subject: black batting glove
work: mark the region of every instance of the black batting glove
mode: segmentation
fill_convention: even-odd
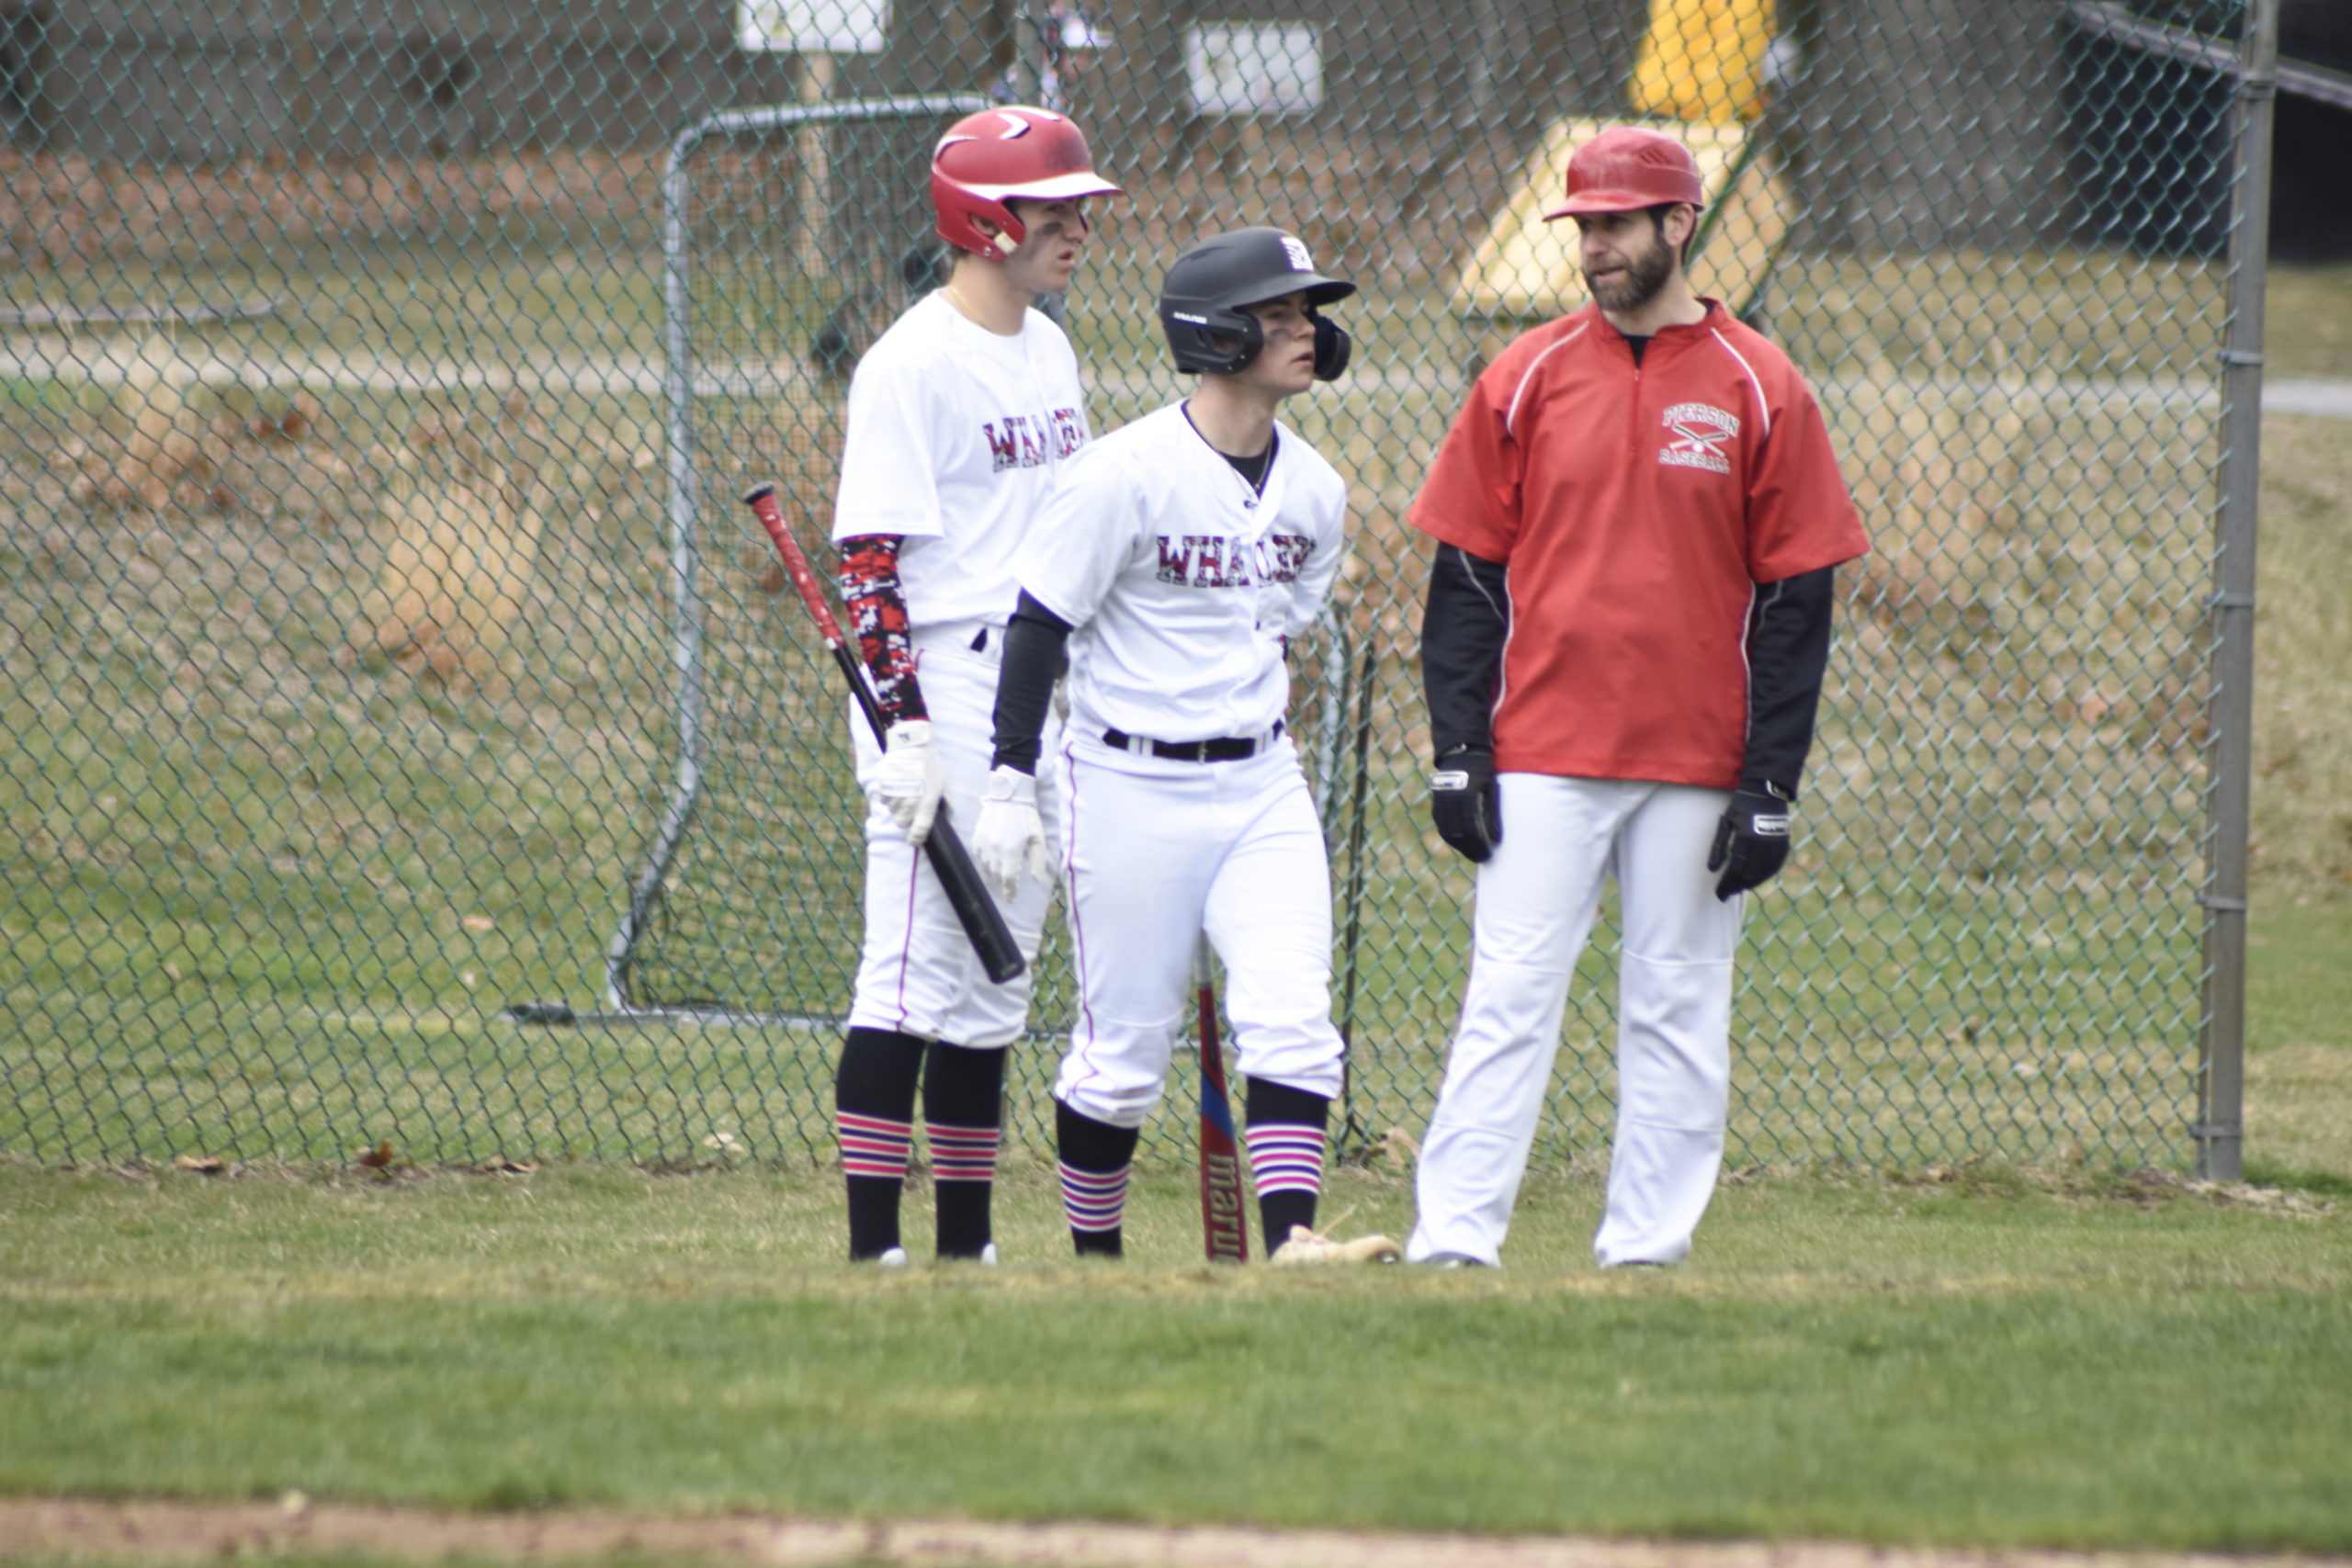
[[[1717,827],[1707,863],[1708,871],[1723,873],[1715,887],[1722,901],[1758,887],[1781,871],[1789,854],[1792,804],[1770,788],[1743,784],[1736,792]]]
[[[1498,792],[1491,751],[1476,748],[1459,748],[1442,758],[1431,778],[1431,816],[1436,830],[1448,845],[1475,863],[1487,861],[1502,837]]]

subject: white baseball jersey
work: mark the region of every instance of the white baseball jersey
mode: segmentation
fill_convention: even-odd
[[[1045,512],[1018,549],[1013,570],[1021,588],[1070,624],[1072,727],[1098,733],[1106,727],[1170,742],[1261,734],[1284,714],[1288,691],[1280,639],[1309,628],[1329,592],[1344,550],[1346,483],[1329,464],[1290,431],[1277,426],[1276,451],[1261,493],[1203,438],[1179,403],[1136,421],[1089,446],[1066,470]]]
[[[1057,472],[1090,438],[1077,360],[1065,334],[1043,314],[1029,310],[1018,335],[1002,337],[968,320],[939,291],[912,304],[861,359],[852,380],[832,539],[880,534],[904,536],[898,564],[911,628],[976,617],[1003,622],[1017,598],[1012,564],[1016,547],[1054,487]]]

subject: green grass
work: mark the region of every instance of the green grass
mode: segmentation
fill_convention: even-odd
[[[2352,700],[2352,553],[2345,548],[2352,525],[2352,423],[2305,416],[2269,415],[2264,420],[2262,537],[2258,546],[2255,730],[2256,808],[2254,862],[2260,883],[2275,899],[2352,897],[2352,732],[2343,721]]]
[[[341,390],[311,446],[235,458],[236,512],[115,513],[66,500],[65,444],[109,434],[104,390],[68,375],[0,381],[0,1491],[420,1502],[1179,1520],[2019,1545],[2352,1551],[2352,629],[2343,423],[2266,422],[2246,1168],[2296,1198],[2190,1194],[2132,1168],[2187,1162],[2197,1019],[2198,763],[2213,414],[2162,397],[2213,385],[2222,279],[2213,266],[2063,252],[1801,260],[1774,280],[1772,329],[1824,386],[1879,548],[1852,601],[1798,861],[1752,920],[1735,1076],[1734,1165],[1690,1268],[1602,1277],[1586,1260],[1609,1116],[1607,958],[1588,955],[1534,1179],[1501,1276],[1219,1274],[1199,1269],[1187,1179],[1164,1158],[1146,1168],[1125,1269],[1069,1267],[1039,1146],[1050,1041],[1019,1054],[1002,1271],[844,1269],[823,1127],[831,1031],[662,1023],[537,1031],[498,1016],[510,999],[599,1000],[605,947],[670,784],[669,631],[655,402],[634,391],[542,393],[554,448],[528,621],[499,681],[447,691],[356,658],[350,623],[381,547],[375,495],[431,399]],[[838,1007],[854,851],[842,831],[838,715],[827,671],[727,497],[739,470],[797,481],[820,523],[828,411],[704,401],[714,787],[642,981],[819,1015]],[[1364,370],[1415,367],[1411,388],[1362,376],[1297,411],[1359,490],[1350,650],[1377,646],[1367,919],[1356,971],[1354,1133],[1419,1132],[1456,1006],[1467,877],[1426,838],[1411,647],[1422,556],[1396,523],[1483,342],[1432,278],[1385,270],[1348,309]],[[433,211],[411,233],[43,275],[42,299],[287,297],[274,321],[179,331],[182,353],[244,364],[246,383],[198,400],[235,412],[283,395],[282,367],[401,358],[520,368],[659,357],[659,284],[639,210],[603,228]],[[1115,222],[1073,306],[1091,363],[1154,367],[1152,230]],[[2279,269],[2270,280],[2269,373],[2352,377],[2352,268]],[[721,292],[794,355],[831,299],[758,279]],[[526,1179],[409,1170],[384,1183],[330,1171],[381,1137],[426,1168],[502,1156],[562,1160]],[[1385,1163],[1337,1174],[1331,1207],[1401,1234],[1411,1193]],[[1302,649],[1303,736],[1351,723],[1351,691]],[[138,1155],[246,1158],[233,1177],[31,1167]],[[1165,372],[1104,392],[1106,426],[1174,389]],[[2094,407],[2074,378],[2154,385]],[[137,337],[77,336],[76,360]]]
[[[2266,376],[2352,378],[2352,312],[2346,310],[2346,300],[2352,298],[2352,265],[2272,266],[2266,280],[2265,367]]]
[[[1602,1276],[1584,1258],[1599,1192],[1588,1180],[1532,1182],[1501,1274],[1370,1270],[1306,1278],[1204,1269],[1194,1261],[1196,1209],[1182,1172],[1158,1171],[1139,1184],[1133,1258],[1122,1268],[1066,1265],[1047,1177],[1024,1165],[1007,1182],[1004,1269],[858,1272],[836,1264],[832,1182],[743,1171],[677,1176],[569,1167],[522,1179],[352,1179],[257,1171],[225,1179],[0,1169],[1,1487],[10,1492],[384,1500],[492,1508],[582,1503],[697,1514],[729,1509],[1683,1536],[1836,1537],[1903,1543],[2340,1550],[2352,1543],[2352,1421],[2337,1393],[2352,1372],[2352,1232],[2340,1213],[2210,1201],[2158,1183],[2064,1182],[1988,1168],[1941,1183],[1792,1178],[1727,1187],[1686,1269]],[[1410,1192],[1398,1181],[1348,1174],[1329,1201],[1358,1205],[1351,1228],[1406,1224]]]
[[[523,1032],[497,1017],[507,1001],[602,1002],[605,949],[666,799],[673,761],[662,503],[647,398],[548,394],[548,527],[507,672],[485,690],[444,690],[356,657],[351,626],[382,547],[375,495],[413,423],[452,401],[487,418],[491,396],[338,395],[309,447],[238,457],[239,510],[142,515],[73,504],[49,464],[67,439],[101,434],[90,389],[52,380],[0,400],[10,463],[0,496],[0,717],[12,739],[0,769],[0,994],[17,1027],[0,1057],[0,1147],[57,1158],[196,1152],[328,1158],[387,1134],[428,1161],[526,1153],[678,1161],[720,1129],[776,1157],[820,1148],[823,1043],[795,1029]],[[2193,1085],[2200,818],[2191,704],[2201,680],[2208,413],[2080,408],[2031,374],[2189,374],[2215,288],[2207,268],[2059,255],[1809,264],[1783,280],[1784,330],[1846,388],[1838,414],[1879,538],[1883,576],[1856,580],[1796,863],[1751,923],[1736,1158],[1921,1162],[1966,1155],[2183,1163]],[[726,494],[729,468],[824,467],[824,412],[706,400],[710,789],[637,976],[641,994],[829,1018],[842,1009],[856,871],[831,677]],[[1412,637],[1421,557],[1396,522],[1454,396],[1450,368],[1468,345],[1438,294],[1389,282],[1367,293],[1364,364],[1421,363],[1425,385],[1335,388],[1299,412],[1306,433],[1342,456],[1363,491],[1345,660],[1376,649],[1365,915],[1353,1008],[1363,1132],[1419,1125],[1453,1021],[1468,881],[1425,832]],[[644,256],[569,257],[545,235],[481,231],[481,240],[271,257],[193,292],[289,291],[278,322],[189,331],[189,349],[399,353],[539,364],[542,351],[641,352]],[[2352,750],[2342,730],[2342,443],[2318,421],[2283,424],[2268,449],[2257,825],[2260,903],[2342,900]],[[1608,964],[1594,957],[1578,994],[1547,1161],[1589,1160],[1607,1120]],[[1351,728],[1354,690],[1302,650],[1298,730],[1310,740]],[[2352,314],[2339,273],[2296,279],[2299,315]],[[2085,334],[2120,304],[2169,331]],[[1140,363],[1141,339],[1089,339],[1099,356]],[[1961,378],[1911,399],[1888,371]],[[125,284],[188,294],[168,267]]]
[[[2250,1179],[2294,1182],[2343,1198],[2352,1198],[2352,903],[2340,900],[2301,906],[2290,903],[2256,907],[2248,932],[2248,1038],[2245,1168]]]

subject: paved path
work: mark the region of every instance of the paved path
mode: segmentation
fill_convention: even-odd
[[[659,359],[639,355],[552,355],[515,365],[390,355],[362,350],[311,352],[260,350],[242,356],[208,356],[187,367],[195,380],[209,386],[304,387],[312,389],[390,393],[466,389],[548,391],[651,398],[664,391],[664,368]],[[2158,378],[1974,378],[1904,376],[1892,384],[1908,391],[1971,392],[1988,401],[2054,402],[2080,412],[2146,408],[2217,408],[2219,390],[2212,383]],[[52,333],[0,334],[0,373],[33,378],[118,383],[126,375],[128,346],[119,342],[94,355],[92,339]],[[707,365],[695,378],[696,397],[836,399],[841,384],[821,380],[796,358],[778,362],[734,361]],[[1397,397],[1436,393],[1450,407],[1456,393],[1457,374],[1441,364],[1351,368],[1343,385],[1348,390]],[[2265,383],[2264,412],[2352,419],[2352,380],[2275,378]],[[1184,380],[1171,370],[1133,369],[1089,373],[1089,389],[1115,396],[1154,400],[1181,392]],[[1878,389],[1866,377],[1839,377],[1818,383],[1826,398],[1869,395]]]
[[[2352,381],[2280,378],[2266,381],[2262,404],[2266,413],[2305,414],[2336,418],[2352,418]]]
[[[2352,1568],[2338,1558],[1874,1546],[1833,1542],[1661,1541],[1265,1529],[1209,1526],[1167,1529],[1116,1524],[820,1520],[742,1515],[689,1517],[558,1510],[500,1514],[463,1514],[385,1506],[312,1506],[298,1493],[277,1504],[0,1499],[0,1562],[141,1563],[352,1557],[364,1561],[559,1563],[669,1560],[762,1568],[845,1568],[852,1563],[913,1565],[1020,1564],[1023,1568]]]

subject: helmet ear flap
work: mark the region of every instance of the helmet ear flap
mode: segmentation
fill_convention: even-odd
[[[1179,371],[1222,375],[1237,374],[1257,356],[1263,345],[1262,329],[1255,318],[1245,312],[1210,306],[1197,312],[1164,300],[1160,309],[1161,321]],[[1218,340],[1238,344],[1228,351]]]
[[[992,259],[1003,260],[1010,257],[1026,239],[1026,226],[1013,210],[1009,199],[995,203],[996,210],[987,215],[997,221],[999,232],[991,247]]]
[[[1224,363],[1217,373],[1237,374],[1248,367],[1262,351],[1264,341],[1262,329],[1257,319],[1244,310],[1223,312],[1232,323],[1224,329],[1227,334],[1239,337],[1239,346]]]
[[[1314,348],[1313,373],[1317,379],[1328,382],[1337,380],[1345,370],[1351,356],[1352,342],[1351,335],[1336,322],[1317,312],[1311,312],[1314,327]]]

